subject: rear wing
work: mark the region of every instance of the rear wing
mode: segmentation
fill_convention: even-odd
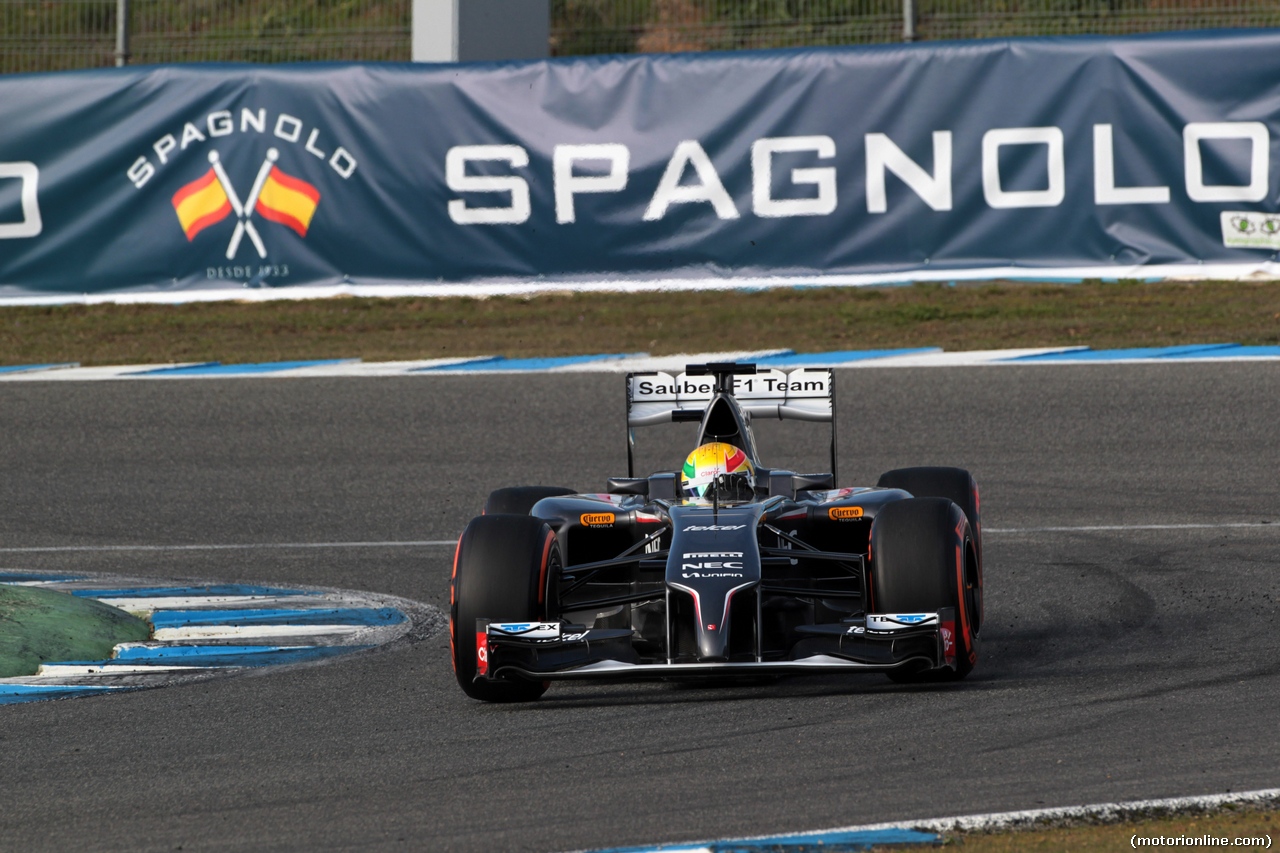
[[[832,370],[828,368],[799,368],[789,371],[765,368],[754,373],[733,376],[733,395],[743,411],[755,417],[770,417],[832,423],[834,416]],[[628,374],[627,427],[658,425],[665,423],[700,420],[717,387],[717,379],[713,376],[687,372],[678,373],[651,372]]]
[[[751,364],[708,364],[689,366],[681,373],[649,372],[627,374],[628,477],[633,476],[634,427],[673,423],[702,421],[717,393],[729,393],[748,419],[761,417],[831,423],[831,467],[833,481],[836,475],[836,430],[833,373],[830,368],[797,368],[787,371],[774,368],[759,368]]]

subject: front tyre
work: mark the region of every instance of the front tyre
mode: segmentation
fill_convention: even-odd
[[[945,607],[955,608],[956,620],[952,630],[956,667],[927,670],[905,666],[887,673],[892,680],[906,682],[960,680],[977,665],[980,622],[981,578],[978,568],[976,545],[964,510],[947,498],[913,498],[886,504],[877,515],[871,529],[870,594],[870,613],[908,613],[935,612]]]
[[[472,698],[492,702],[534,701],[544,693],[548,684],[520,679],[475,681],[477,667],[476,619],[511,622],[541,621],[547,616],[547,592],[560,568],[560,556],[555,534],[543,520],[526,515],[497,514],[475,517],[460,536],[455,557],[451,586],[450,643],[455,675],[463,691]]]
[[[902,489],[917,498],[930,497],[947,498],[961,508],[967,517],[976,547],[978,580],[977,584],[978,592],[975,611],[978,622],[982,621],[983,603],[981,597],[981,582],[983,567],[983,549],[979,491],[977,483],[967,469],[933,466],[895,469],[880,475],[878,487]]]

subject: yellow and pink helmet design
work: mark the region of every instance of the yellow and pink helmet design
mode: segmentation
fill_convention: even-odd
[[[685,498],[701,499],[710,498],[713,488],[722,487],[717,497],[729,500],[745,500],[750,498],[755,484],[755,467],[742,449],[722,441],[700,445],[686,458],[680,479]]]

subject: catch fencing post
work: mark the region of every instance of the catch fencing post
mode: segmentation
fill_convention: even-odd
[[[127,65],[129,57],[129,0],[117,0],[117,20],[115,58],[115,66],[120,67]]]
[[[916,31],[916,4],[915,0],[903,0],[903,42],[913,42],[918,39],[918,35]]]

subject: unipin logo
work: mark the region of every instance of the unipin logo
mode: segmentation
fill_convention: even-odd
[[[612,527],[615,522],[616,514],[609,512],[601,513],[585,513],[580,516],[580,521],[583,526],[592,527]]]
[[[833,507],[828,510],[829,518],[833,520],[853,520],[862,518],[864,513],[862,507]]]
[[[171,199],[180,225],[190,243],[200,232],[222,221],[234,213],[237,221],[225,254],[228,261],[235,258],[246,234],[260,258],[267,258],[266,246],[253,220],[254,215],[287,226],[304,239],[320,201],[320,193],[312,184],[288,174],[275,165],[280,153],[273,147],[268,150],[243,204],[216,151],[210,151],[208,157],[211,166],[206,173],[181,188]]]

